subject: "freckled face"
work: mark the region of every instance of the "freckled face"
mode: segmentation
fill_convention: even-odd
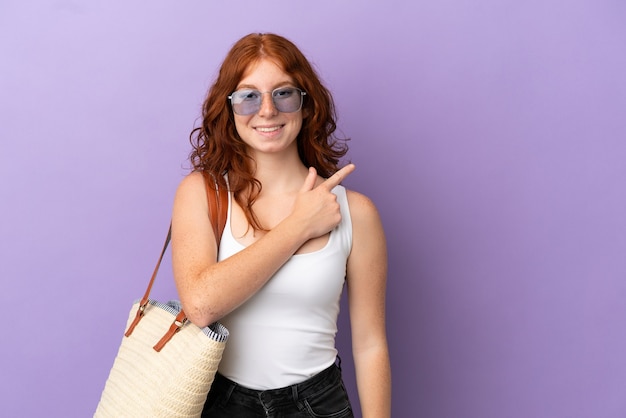
[[[260,110],[256,113],[251,115],[240,115],[234,114],[235,126],[240,137],[249,147],[251,153],[276,153],[288,151],[297,152],[297,146],[295,140],[301,128],[303,118],[301,109],[296,112],[284,113],[277,110],[272,100],[271,93],[274,89],[281,87],[297,87],[292,78],[273,62],[267,59],[263,59],[248,68],[242,79],[237,86],[236,90],[245,89],[253,89],[263,93],[270,92],[262,95],[262,102]]]

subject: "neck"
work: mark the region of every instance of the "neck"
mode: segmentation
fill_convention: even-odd
[[[267,156],[255,156],[256,166],[256,170],[254,176],[262,183],[262,194],[268,194],[287,193],[299,191],[308,173],[308,168],[303,165],[297,154],[286,158],[267,158]]]

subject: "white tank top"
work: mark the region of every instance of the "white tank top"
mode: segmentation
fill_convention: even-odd
[[[336,358],[335,340],[340,299],[346,277],[346,266],[352,243],[352,227],[345,187],[339,185],[333,189],[341,208],[342,221],[330,234],[327,244],[321,249],[313,252],[293,255],[261,289],[243,305],[220,320],[231,332],[219,368],[221,374],[243,386],[258,390],[275,389],[302,382],[333,364]],[[229,198],[229,211],[226,225],[220,244],[218,259],[222,260],[245,248],[232,236],[231,223],[232,194]]]

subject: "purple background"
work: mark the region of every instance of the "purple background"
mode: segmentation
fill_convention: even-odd
[[[4,309],[0,350],[0,403],[3,417],[88,417],[93,413],[114,357],[132,301],[143,293],[166,231],[175,187],[187,171],[188,135],[198,116],[200,103],[224,55],[235,40],[251,31],[274,31],[293,39],[315,64],[337,99],[341,132],[352,138],[350,157],[358,166],[346,185],[369,195],[380,209],[389,240],[388,330],[393,370],[394,417],[539,418],[616,418],[626,416],[626,23],[626,6],[622,0],[563,0],[301,1],[138,1],[2,0],[0,7],[0,281],[0,301]],[[339,335],[348,386],[356,402],[347,329]],[[154,296],[164,299],[174,296],[170,268],[165,264]]]

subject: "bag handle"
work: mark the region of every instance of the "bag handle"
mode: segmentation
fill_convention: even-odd
[[[216,178],[213,174],[206,171],[202,171],[204,179],[208,205],[208,215],[211,221],[216,241],[218,247],[226,223],[228,202],[228,192],[226,188],[220,188]],[[145,293],[141,300],[135,317],[125,334],[126,338],[130,336],[141,319],[145,315],[145,310],[149,302],[149,296],[163,258],[167,248],[171,240],[171,222],[170,224],[166,239]],[[187,320],[185,313],[181,310],[176,317],[169,329],[163,337],[154,347],[155,351],[160,351],[167,342],[177,333]]]

